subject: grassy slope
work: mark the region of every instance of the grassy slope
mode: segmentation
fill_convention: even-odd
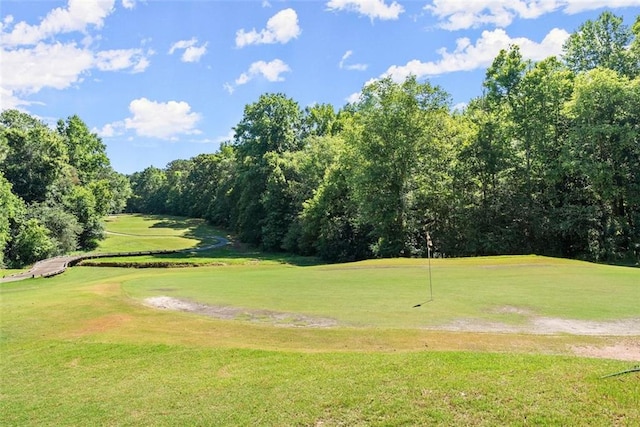
[[[138,215],[120,215],[108,217],[105,224],[106,234],[106,239],[100,242],[97,252],[119,252],[170,249],[184,249],[196,246],[198,243],[206,241],[208,229],[202,220],[188,219],[172,217],[158,217]]]
[[[636,374],[606,379],[598,377],[629,367],[629,363],[568,356],[571,345],[605,344],[610,338],[591,337],[453,333],[423,330],[415,326],[448,321],[453,316],[474,316],[518,323],[518,316],[498,313],[491,309],[502,305],[525,307],[539,314],[598,319],[637,316],[638,270],[535,257],[502,257],[498,258],[433,261],[434,302],[421,309],[410,309],[411,304],[422,301],[427,289],[425,264],[419,260],[370,261],[356,264],[308,267],[264,264],[181,270],[131,270],[111,268],[75,268],[58,277],[0,285],[1,325],[0,425],[249,425],[395,425],[399,424],[496,425],[530,424],[569,425],[631,425],[640,418],[640,378]],[[353,326],[327,329],[289,328],[156,310],[141,305],[140,298],[161,294],[190,298],[216,303],[334,317]]]

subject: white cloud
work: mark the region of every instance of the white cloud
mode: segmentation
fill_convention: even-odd
[[[206,48],[207,44],[206,43],[202,46],[198,47],[192,46],[186,49],[181,58],[183,62],[198,62],[202,56],[206,53]]]
[[[197,42],[197,38],[193,38],[189,40],[182,40],[174,43],[170,48],[168,52],[168,54],[172,54],[178,49],[185,49],[189,47],[194,46]]]
[[[102,71],[117,71],[126,69],[130,69],[135,73],[144,71],[149,64],[148,60],[144,55],[143,49],[122,49],[118,50],[110,50],[98,52],[96,55],[96,59],[95,66]]]
[[[372,20],[376,19],[387,20],[394,20],[398,19],[400,14],[404,12],[404,8],[400,4],[395,1],[388,5],[385,2],[385,0],[329,0],[326,5],[329,10],[348,11],[352,11],[367,16]]]
[[[518,45],[522,54],[525,59],[541,60],[547,57],[561,54],[563,44],[570,35],[565,30],[557,29],[551,30],[540,43],[524,38],[511,38],[503,29],[497,29],[493,31],[484,31],[474,45],[468,38],[461,38],[457,40],[457,46],[453,52],[448,52],[446,48],[442,48],[438,52],[442,58],[436,61],[422,62],[418,60],[413,60],[402,66],[392,65],[383,76],[390,76],[396,81],[402,81],[411,74],[419,78],[460,71],[469,71],[489,66],[501,49],[506,49],[511,45]]]
[[[32,103],[21,99],[15,96],[12,91],[4,88],[0,87],[0,111],[8,109],[21,109],[20,106],[27,106],[32,104]]]
[[[342,57],[340,62],[339,63],[339,68],[348,70],[353,71],[353,70],[358,71],[364,71],[368,68],[368,64],[346,64],[347,59],[351,57],[353,53],[353,51],[352,50],[348,50]]]
[[[92,129],[92,132],[97,134],[100,138],[108,138],[121,135],[123,134],[125,125],[123,121],[119,121],[107,124],[106,124],[100,129],[95,129],[97,128]]]
[[[357,92],[352,94],[345,99],[347,102],[348,103],[352,104],[354,103],[358,103],[362,98],[362,94],[361,92]]]
[[[231,84],[227,82],[223,84],[223,88],[230,94],[233,94],[235,91],[235,87]]]
[[[150,62],[147,57],[141,57],[132,69],[132,73],[136,74],[145,71],[146,69],[150,64]],[[148,52],[148,56],[152,54],[152,52]]]
[[[13,23],[14,19],[15,18],[11,15],[6,15],[0,22],[0,32],[4,32],[4,28],[5,26],[9,26]]]
[[[621,7],[640,6],[640,0],[476,0],[472,1],[450,0],[433,0],[425,8],[442,21],[440,25],[443,29],[458,30],[472,28],[489,25],[504,28],[510,25],[515,18],[534,19],[546,14],[561,10],[565,13],[570,14],[607,7]]]
[[[233,141],[235,134],[235,132],[232,127],[227,134],[228,135],[213,137],[215,138],[209,138],[195,139],[191,140],[191,142],[198,143],[210,144],[211,143],[220,145],[221,144],[226,142]]]
[[[191,112],[191,108],[188,103],[181,101],[156,102],[143,98],[132,100],[128,108],[132,114],[132,118],[126,118],[124,122],[124,127],[130,130],[134,130],[138,136],[150,137],[176,140],[178,135],[184,134],[188,135],[201,133],[195,127],[197,123],[201,118],[200,114],[195,112]]]
[[[247,83],[257,76],[261,76],[270,82],[277,82],[285,80],[281,75],[282,73],[291,71],[290,67],[280,59],[276,59],[270,62],[260,61],[252,63],[248,71],[240,75],[235,81],[236,86],[242,85]]]
[[[564,0],[563,3],[567,3],[564,12],[568,14],[576,14],[584,11],[595,10],[602,8],[616,8],[640,6],[640,0]]]
[[[265,28],[259,32],[254,29],[248,32],[243,29],[238,30],[236,34],[236,46],[241,48],[247,45],[258,44],[270,44],[279,43],[284,44],[297,37],[301,34],[301,30],[298,24],[298,16],[294,9],[289,8],[281,11],[276,14],[269,19]]]
[[[33,45],[49,37],[59,34],[85,30],[90,25],[100,28],[103,24],[104,20],[113,10],[114,0],[69,0],[67,7],[54,9],[37,25],[30,25],[24,22],[20,22],[14,25],[11,32],[3,33],[0,37],[1,43],[6,46]]]
[[[62,90],[79,83],[93,70],[104,71],[119,71],[128,70],[133,73],[143,72],[149,65],[150,50],[146,54],[140,49],[119,49],[94,52],[91,47],[94,41],[100,39],[99,35],[95,37],[87,32],[89,26],[102,27],[104,20],[113,10],[114,0],[69,0],[67,6],[53,9],[34,26],[21,21],[13,26],[14,20],[11,16],[3,17],[0,37],[2,64],[0,68],[0,90],[2,91],[3,105],[28,105],[35,102],[20,99],[21,96],[34,94],[45,88]],[[59,42],[54,40],[58,34],[78,32],[82,36],[76,41]]]
[[[182,40],[177,42],[172,45],[168,53],[172,54],[179,49],[184,51],[180,59],[184,62],[198,62],[202,56],[206,53],[207,49],[207,42],[200,46],[197,46],[198,40],[195,38],[188,40]]]
[[[93,53],[85,49],[77,47],[75,43],[67,44],[49,44],[39,43],[35,47],[1,51],[3,64],[0,69],[1,85],[5,89],[22,93],[36,93],[46,86],[57,89],[64,89],[81,80],[83,74],[94,65],[94,57]]]
[[[129,70],[133,73],[143,72],[149,64],[149,60],[141,49],[129,49],[100,51],[95,53],[85,47],[79,47],[74,43],[61,44],[63,43],[48,44],[41,42],[34,46],[26,48],[17,48],[9,50],[1,49],[2,63],[0,70],[0,84],[3,94],[2,104],[29,105],[28,101],[19,99],[19,95],[28,95],[37,93],[44,88],[63,90],[83,81],[84,77],[94,69],[101,71],[118,71]]]
[[[134,8],[136,4],[135,0],[122,0],[122,6],[126,9],[132,9]]]

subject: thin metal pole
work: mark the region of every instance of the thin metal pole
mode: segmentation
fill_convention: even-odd
[[[431,275],[431,261],[430,263],[431,255],[431,249],[429,245],[428,247],[428,261],[429,277],[430,297],[430,301],[433,301],[432,280]]]

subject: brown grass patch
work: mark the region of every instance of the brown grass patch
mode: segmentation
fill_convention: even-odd
[[[112,296],[117,295],[121,293],[121,283],[116,283],[108,282],[106,283],[101,283],[90,288],[91,292],[97,295],[104,296]]]
[[[81,337],[97,333],[103,333],[118,328],[132,320],[132,316],[119,313],[114,313],[90,320],[84,327],[70,334],[75,337]]]

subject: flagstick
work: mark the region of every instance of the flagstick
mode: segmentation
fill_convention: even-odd
[[[432,247],[428,246],[428,262],[429,276],[430,296],[430,301],[433,301],[432,282],[431,273],[431,261],[430,263],[431,255],[431,248]]]
[[[429,233],[428,232],[426,233],[427,247],[428,262],[429,276],[430,300],[414,305],[413,308],[421,307],[424,304],[433,301],[432,279],[431,278],[431,261],[430,263],[431,255],[431,251],[433,244],[430,237]]]

